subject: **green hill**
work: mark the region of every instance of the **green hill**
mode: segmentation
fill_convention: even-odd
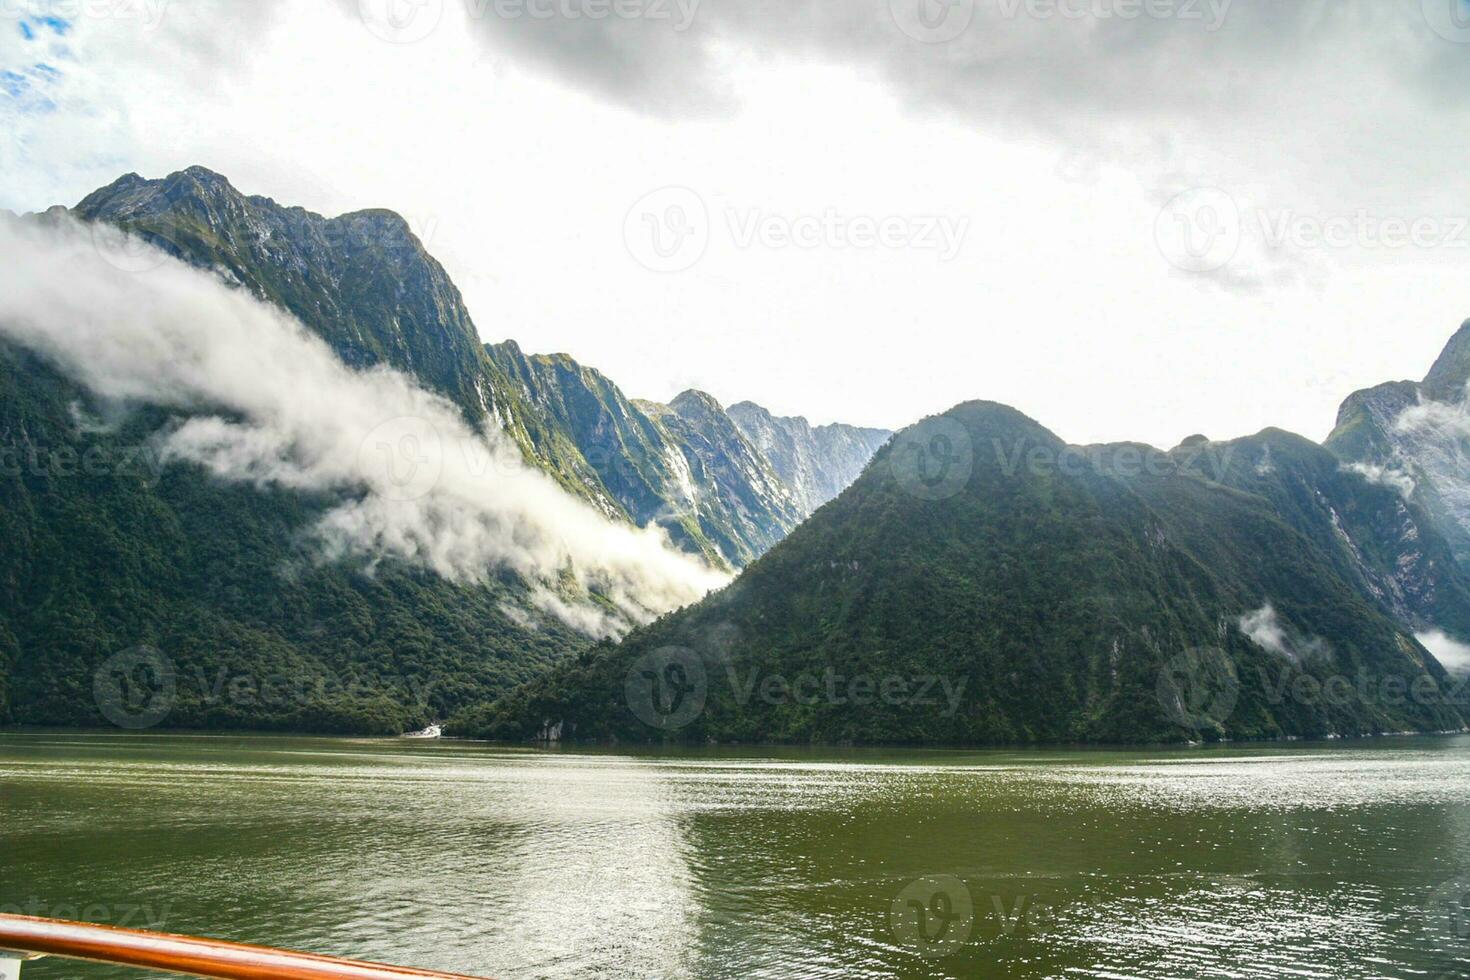
[[[550,617],[535,630],[523,630],[505,606],[526,591],[512,578],[477,586],[458,585],[395,561],[371,570],[352,562],[323,563],[305,541],[307,531],[334,502],[328,497],[221,482],[194,465],[162,465],[148,440],[168,421],[168,412],[142,408],[113,423],[83,389],[13,345],[0,344],[0,540],[0,677],[0,714],[15,723],[90,726],[112,723],[99,702],[97,683],[138,687],[140,719],[160,683],[131,653],[152,650],[176,671],[167,712],[155,722],[168,727],[269,729],[394,734],[416,728],[536,675],[556,658],[588,641]]]
[[[1235,444],[1194,444],[1166,454],[1140,446],[1070,447],[1040,425],[1004,405],[970,402],[901,434],[880,452],[860,479],[722,592],[630,636],[622,645],[601,645],[500,701],[457,718],[455,732],[497,738],[944,743],[1102,742],[1341,735],[1463,727],[1461,711],[1443,696],[1450,683],[1443,670],[1364,583],[1388,558],[1379,552],[1354,558],[1352,538],[1332,530],[1334,510],[1346,527],[1370,527],[1388,502],[1379,488],[1339,471],[1328,453],[1280,432]],[[1327,477],[1338,504],[1320,504],[1305,482]],[[1438,562],[1446,552],[1438,539],[1426,546]],[[1464,589],[1452,567],[1445,581]],[[1275,468],[1260,461],[1270,446]]]

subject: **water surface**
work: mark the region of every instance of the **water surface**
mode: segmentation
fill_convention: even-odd
[[[1457,913],[1470,883],[1470,738],[1129,751],[695,751],[668,753],[522,750],[465,743],[253,737],[46,734],[0,734],[0,906],[9,911],[163,929],[496,977],[773,977],[1336,978],[1470,976],[1470,923]],[[134,977],[129,971],[48,960],[26,966],[27,979]]]

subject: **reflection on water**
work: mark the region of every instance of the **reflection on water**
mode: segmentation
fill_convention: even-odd
[[[545,752],[451,743],[319,739],[21,734],[0,736],[0,906],[16,911],[194,933],[498,977],[1182,977],[1470,977],[1470,821],[1470,738],[1384,740],[1371,743],[1135,751],[935,752],[832,751]],[[129,972],[45,960],[26,969],[31,978],[132,976]]]

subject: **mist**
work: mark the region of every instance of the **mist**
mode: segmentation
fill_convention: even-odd
[[[1433,629],[1416,634],[1416,638],[1440,663],[1450,674],[1463,675],[1470,675],[1470,646],[1451,637],[1442,630]]]
[[[394,369],[350,370],[327,344],[286,313],[160,252],[139,263],[140,242],[106,226],[85,226],[67,219],[0,223],[0,336],[39,353],[101,398],[154,404],[189,412],[187,421],[158,435],[163,459],[200,465],[221,480],[334,493],[342,498],[312,529],[322,560],[397,558],[461,583],[484,581],[496,570],[509,569],[530,583],[532,606],[594,636],[616,636],[655,616],[697,600],[728,578],[671,547],[664,530],[614,524],[523,463],[519,450],[497,431],[472,431],[452,404]]]
[[[1319,637],[1307,635],[1296,635],[1281,622],[1277,612],[1269,602],[1259,608],[1247,613],[1237,620],[1237,626],[1246,637],[1265,650],[1299,665],[1311,658],[1330,655],[1330,649],[1325,641]]]
[[[1391,489],[1407,500],[1413,497],[1416,486],[1415,480],[1401,469],[1394,467],[1386,467],[1374,464],[1358,462],[1346,465],[1343,469],[1357,474],[1369,483]]]

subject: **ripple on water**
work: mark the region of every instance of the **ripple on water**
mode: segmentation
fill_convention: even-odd
[[[865,753],[545,753],[465,745],[343,740],[0,736],[0,852],[5,858],[0,905],[39,899],[47,909],[97,902],[167,908],[167,928],[509,978],[616,976],[687,977],[1336,977],[1470,975],[1459,935],[1431,927],[1447,883],[1470,873],[1470,740],[1125,752]],[[974,910],[962,940],[939,957],[894,925],[917,881],[952,880]],[[32,978],[122,976],[99,968],[36,964]]]

